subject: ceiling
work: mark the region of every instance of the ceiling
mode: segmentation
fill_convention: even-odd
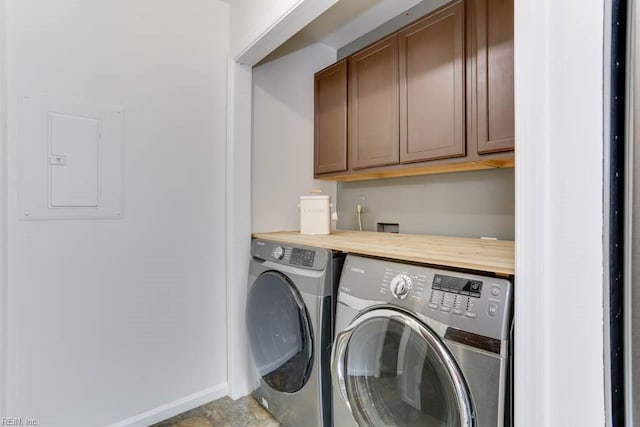
[[[442,4],[444,0],[340,0],[265,58],[258,65],[268,62],[315,43],[321,43],[337,50],[359,38],[387,22],[393,18],[404,13],[409,9],[417,5],[425,5],[434,9]]]
[[[347,44],[383,24],[392,18],[421,2],[421,0],[341,0],[298,33],[308,40],[325,44],[333,48],[337,49]]]

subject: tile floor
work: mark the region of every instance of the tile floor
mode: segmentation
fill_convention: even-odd
[[[279,423],[250,396],[246,396],[235,401],[227,397],[222,398],[176,416],[156,424],[150,427],[280,427]]]

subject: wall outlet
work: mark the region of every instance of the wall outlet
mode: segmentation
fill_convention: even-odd
[[[398,233],[399,233],[399,224],[397,223],[384,223],[378,222],[377,225],[377,232]]]
[[[364,212],[366,205],[366,197],[363,195],[362,195],[358,197],[356,201],[356,206],[359,205],[361,206],[361,212]]]

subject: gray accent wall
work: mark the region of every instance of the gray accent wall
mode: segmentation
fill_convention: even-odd
[[[514,240],[514,168],[504,168],[479,171],[452,173],[352,182],[339,182],[337,190],[337,208],[338,216],[337,229],[358,230],[357,205],[364,195],[365,207],[362,216],[363,230],[376,231],[378,222],[391,223],[398,223],[400,233],[407,233],[469,237],[495,237],[501,239]]]

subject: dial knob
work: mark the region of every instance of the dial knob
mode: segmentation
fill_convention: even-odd
[[[410,291],[412,286],[412,282],[409,276],[403,274],[394,277],[391,281],[390,285],[390,289],[394,297],[398,299],[402,299],[406,298]]]
[[[282,259],[283,258],[285,253],[284,249],[280,246],[275,246],[273,250],[273,254],[274,258],[278,259]]]

